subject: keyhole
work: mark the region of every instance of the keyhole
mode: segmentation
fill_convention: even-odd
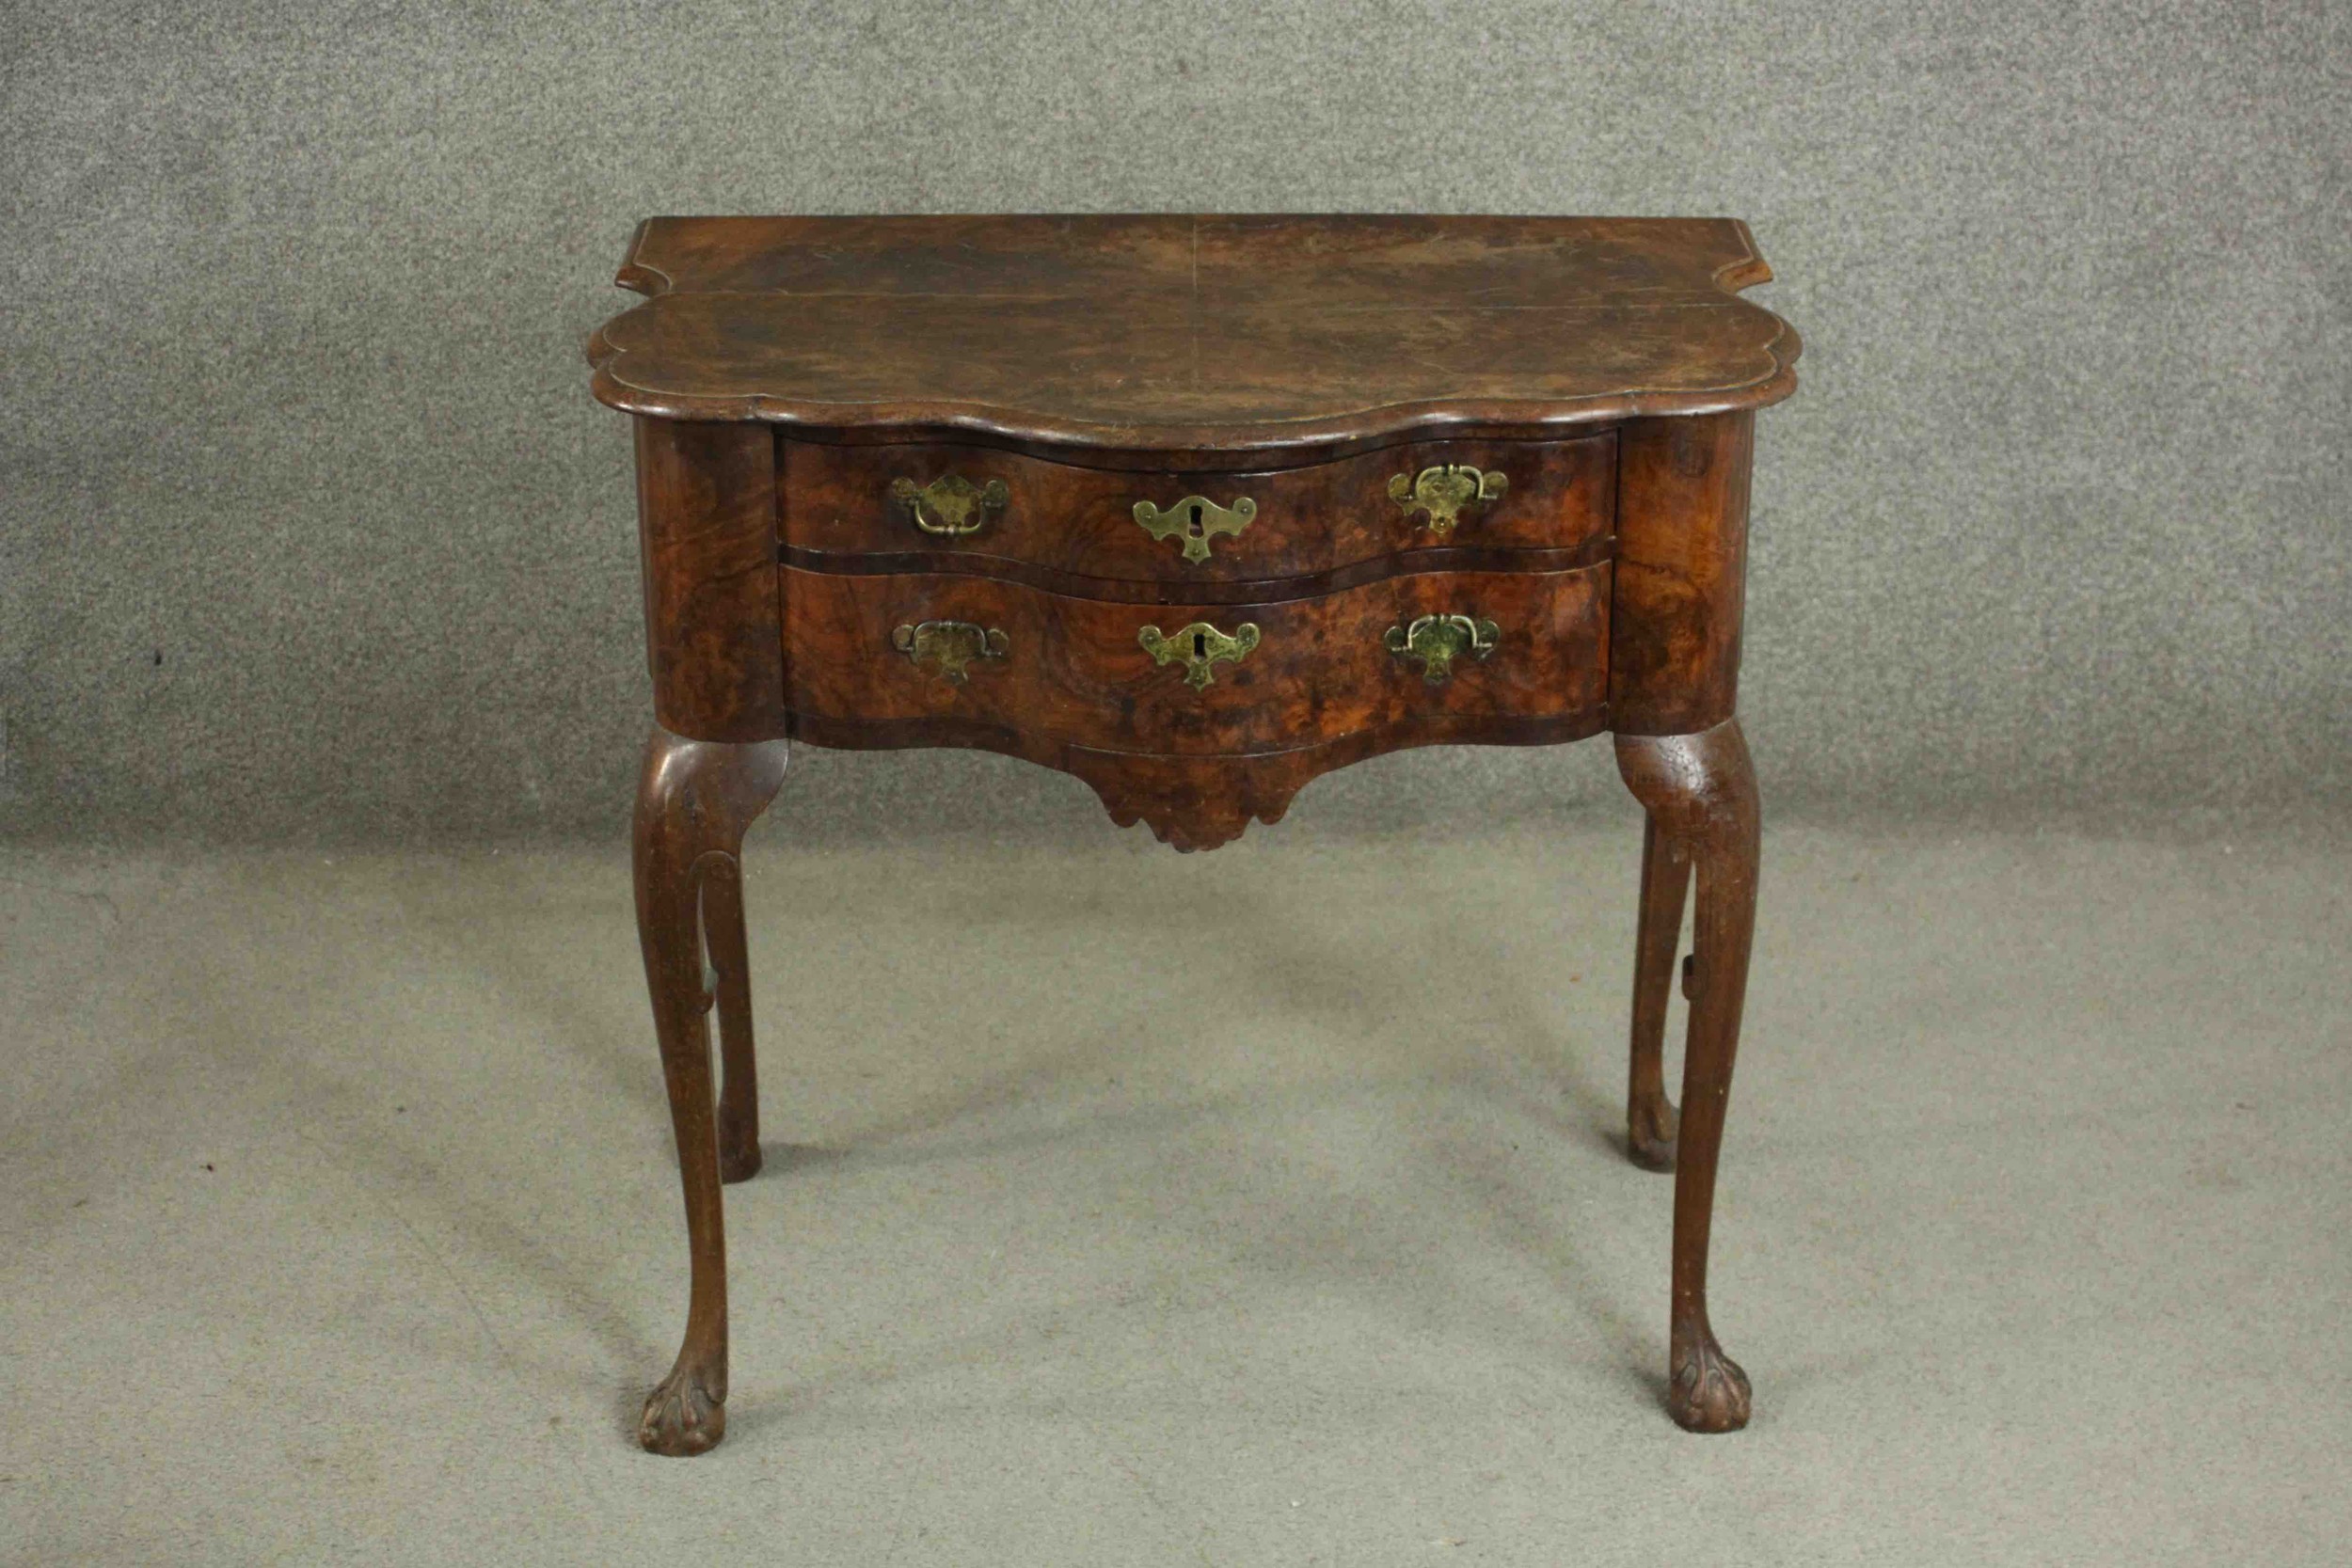
[[[1207,653],[1205,633],[1196,632],[1193,639],[1194,650],[1194,656],[1196,659],[1205,659]]]
[[[1196,503],[1189,507],[1188,536],[1195,538],[1204,537],[1202,523],[1202,507]]]

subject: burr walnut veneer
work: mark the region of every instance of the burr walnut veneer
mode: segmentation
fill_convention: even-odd
[[[683,1173],[692,1277],[683,1349],[644,1409],[642,1441],[660,1453],[699,1453],[722,1436],[728,1361],[721,1187],[760,1165],[739,843],[783,782],[789,747],[983,746],[1077,775],[1122,826],[1139,821],[1178,849],[1210,848],[1281,814],[1316,775],[1384,751],[1434,743],[1540,744],[1613,732],[1621,773],[1646,814],[1633,992],[1629,1122],[1632,1159],[1677,1174],[1667,1406],[1686,1428],[1724,1432],[1747,1420],[1749,1381],[1714,1340],[1704,1291],[1711,1198],[1754,924],[1758,807],[1736,704],[1753,412],[1793,390],[1796,334],[1734,291],[1770,277],[1743,225],[1724,218],[1040,217],[654,218],[639,228],[619,281],[649,296],[592,339],[595,395],[633,417],[654,717],[635,819],[640,931]],[[1691,1010],[1680,1115],[1666,1096],[1660,1057],[1687,887],[1696,875],[1695,951],[1679,970]],[[706,1018],[716,1009],[723,1076],[715,1090]]]

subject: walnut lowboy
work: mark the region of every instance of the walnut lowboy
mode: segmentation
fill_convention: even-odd
[[[1177,848],[1209,848],[1279,816],[1312,777],[1383,751],[1438,742],[1549,744],[1613,730],[1620,771],[1646,816],[1632,1006],[1627,1148],[1636,1164],[1677,1172],[1666,1407],[1688,1429],[1726,1432],[1747,1421],[1750,1385],[1711,1331],[1705,1287],[1713,1186],[1753,928],[1758,824],[1753,773],[1736,711],[1754,412],[1794,388],[1795,334],[1733,291],[1770,277],[1741,224],[1715,219],[1151,217],[658,218],[640,228],[620,279],[650,296],[591,340],[596,396],[633,416],[654,718],[635,818],[639,926],[681,1160],[693,1274],[678,1360],[646,1403],[641,1437],[656,1452],[700,1453],[723,1435],[729,1354],[721,1189],[761,1163],[738,845],[781,784],[792,739],[835,747],[981,746],[1069,772]],[[1682,1109],[1666,1097],[1661,1053],[1685,900],[1697,886]],[[714,1092],[706,1030],[715,1010],[725,1077]]]

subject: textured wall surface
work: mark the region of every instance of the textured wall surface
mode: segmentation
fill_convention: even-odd
[[[336,837],[619,831],[646,712],[625,428],[585,395],[584,333],[628,300],[608,283],[634,220],[660,212],[1199,209],[1730,214],[1747,217],[1782,278],[1756,294],[1804,332],[1804,388],[1760,423],[1744,706],[1772,807],[1789,815],[2232,812],[2352,802],[2352,8],[2327,4],[1403,5],[1110,3],[436,7],[283,3],[135,7],[10,8],[0,36],[0,830],[18,834]],[[815,832],[886,816],[902,831],[1100,820],[1084,786],[994,757],[814,755],[789,810]],[[1389,758],[1311,787],[1295,815],[1336,830],[1543,810],[1615,793],[1605,747],[1555,752],[1448,752]]]

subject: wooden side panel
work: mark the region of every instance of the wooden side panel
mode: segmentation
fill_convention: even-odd
[[[656,714],[663,728],[686,739],[749,742],[786,735],[774,513],[774,436],[761,425],[675,421],[640,418],[635,423],[644,609]]]
[[[1632,421],[1620,430],[1619,507],[1609,675],[1611,727],[1622,735],[1672,735],[1700,732],[1734,715],[1740,655],[1754,419],[1749,411],[1710,416]]]

